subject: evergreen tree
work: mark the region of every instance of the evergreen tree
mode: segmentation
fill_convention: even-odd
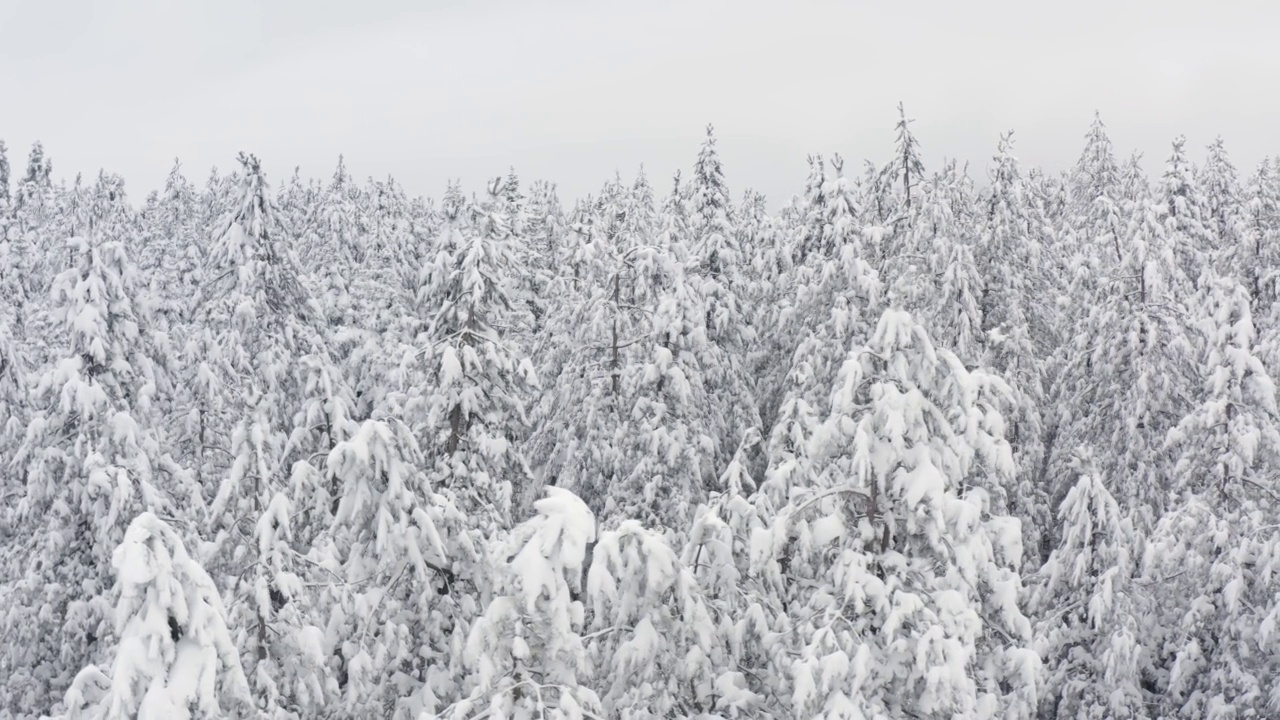
[[[147,511],[132,521],[112,559],[118,597],[114,633],[118,638],[109,678],[93,664],[78,673],[65,701],[68,718],[107,718],[128,717],[151,718],[215,718],[230,710],[245,712],[250,709],[248,688],[236,647],[227,628],[226,613],[213,581],[196,560],[190,556],[177,532],[155,515]]]
[[[316,631],[306,614],[293,537],[310,535],[307,528],[294,528],[293,502],[314,492],[312,475],[291,472],[298,454],[289,441],[300,393],[297,365],[315,310],[301,282],[289,232],[256,157],[242,154],[240,184],[210,252],[212,278],[203,301],[207,336],[201,345],[217,353],[209,357],[203,372],[241,391],[241,398],[212,397],[206,410],[221,409],[223,414],[205,417],[228,442],[230,466],[214,466],[221,477],[209,508],[209,523],[217,529],[215,570],[235,580],[229,591],[237,601],[228,603],[231,623],[237,630],[237,645],[249,658],[246,668],[257,708],[270,717],[287,717],[318,705],[323,673],[305,647]]]
[[[986,198],[987,218],[976,256],[984,283],[980,303],[987,354],[985,363],[1009,381],[1015,392],[1010,415],[1009,440],[1014,449],[1020,483],[1013,497],[1009,498],[1015,513],[1022,521],[1028,548],[1040,548],[1040,534],[1047,523],[1047,493],[1041,477],[1044,452],[1044,365],[1045,349],[1053,346],[1048,328],[1051,321],[1042,302],[1047,287],[1042,272],[1044,259],[1039,239],[1031,230],[1032,224],[1026,203],[1026,189],[1017,160],[1012,154],[1012,133],[1003,136],[995,161],[991,187]]]
[[[925,173],[924,166],[919,153],[919,144],[909,126],[912,121],[906,117],[903,103],[898,104],[899,120],[896,126],[895,173],[901,180],[903,192],[903,207],[909,214],[912,206],[911,195],[913,187],[923,181]]]
[[[1017,521],[995,511],[991,493],[1007,483],[1015,468],[1007,443],[980,420],[982,411],[972,406],[975,378],[949,352],[934,347],[921,327],[902,311],[887,311],[867,345],[852,347],[831,395],[831,414],[813,441],[815,457],[825,466],[819,485],[806,493],[794,493],[780,514],[769,552],[775,556],[789,543],[795,544],[788,566],[803,565],[816,584],[801,596],[805,619],[797,624],[792,697],[793,716],[943,716],[959,713],[975,717],[1032,717],[1038,663],[1029,647],[1032,628],[1019,609],[1021,537]]]
[[[747,276],[749,258],[744,255],[735,223],[712,128],[708,126],[706,140],[699,154],[690,185],[692,249],[695,263],[690,281],[697,281],[697,290],[706,312],[705,326],[707,338],[714,347],[700,359],[709,400],[714,404],[713,427],[709,428],[719,447],[714,459],[717,465],[728,460],[747,429],[759,425],[754,389],[746,364],[747,354],[758,337],[750,315],[744,312],[743,302],[750,292]]]
[[[490,183],[488,199],[480,206],[467,204],[455,189],[445,198],[442,233],[435,246],[436,256],[422,268],[418,304],[425,323],[421,349],[426,383],[413,388],[406,407],[409,417],[420,418],[425,447],[436,465],[431,483],[455,491],[461,510],[483,527],[510,527],[536,489],[517,442],[522,438],[526,396],[538,384],[530,361],[521,355],[507,333],[513,315],[508,277],[512,264],[506,228],[499,203],[500,179]]]
[[[333,587],[317,600],[328,619],[316,655],[333,658],[329,674],[336,679],[332,701],[324,707],[338,707],[342,716],[356,716],[378,706],[385,715],[435,713],[460,696],[461,659],[456,653],[465,640],[469,619],[479,598],[472,585],[483,567],[478,551],[461,532],[464,520],[449,496],[430,487],[420,466],[425,464],[410,430],[399,422],[366,420],[350,438],[334,445],[324,470],[336,487],[327,504],[333,509],[332,527],[313,554],[319,564],[339,571],[346,582]]]
[[[0,670],[8,680],[0,686],[0,707],[15,713],[51,706],[72,681],[72,674],[95,658],[109,632],[107,621],[110,558],[130,519],[145,510],[169,514],[200,500],[180,469],[168,461],[153,429],[157,420],[151,409],[157,370],[144,307],[136,303],[136,276],[120,238],[98,234],[123,230],[104,222],[89,236],[69,240],[75,263],[55,280],[56,318],[65,337],[61,359],[45,369],[32,389],[30,421],[9,467],[22,481],[22,489],[5,516],[10,545],[3,554],[5,579],[0,591],[9,609],[4,619],[5,651],[0,657]]]
[[[4,207],[6,210],[11,198],[10,193],[10,168],[6,146],[3,140],[0,140],[0,206]]]
[[[1078,478],[1056,511],[1061,524],[1060,541],[1038,573],[1040,582],[1031,600],[1037,614],[1036,633],[1046,672],[1040,700],[1041,717],[1106,718],[1148,718],[1142,674],[1146,655],[1140,613],[1142,606],[1132,579],[1140,550],[1139,538],[1132,523],[1106,487],[1087,448],[1082,448],[1072,459]]]
[[[1181,276],[1177,281],[1178,291],[1184,295],[1193,292],[1200,282],[1202,272],[1211,267],[1211,261],[1216,261],[1219,249],[1218,239],[1213,236],[1207,224],[1207,201],[1194,175],[1194,170],[1184,151],[1185,137],[1180,136],[1173,141],[1173,148],[1158,189],[1157,201],[1162,208],[1166,234],[1172,247]]]
[[[1280,265],[1280,188],[1270,163],[1265,161],[1260,163],[1248,186],[1241,237],[1242,246],[1239,250],[1239,266],[1242,281],[1250,291],[1253,315],[1261,321],[1262,332],[1276,325],[1269,320],[1275,317],[1278,299],[1276,269]]]
[[[495,597],[473,629],[463,655],[472,674],[467,683],[474,688],[468,698],[452,707],[445,717],[469,718],[479,711],[506,718],[530,719],[551,716],[578,720],[603,715],[598,695],[579,680],[586,669],[586,653],[580,632],[585,608],[573,595],[581,591],[587,547],[596,539],[595,519],[584,503],[566,489],[549,487],[546,497],[535,502],[536,516],[515,528],[504,556],[508,559]]]

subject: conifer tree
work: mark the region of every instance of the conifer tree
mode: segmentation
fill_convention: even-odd
[[[573,596],[581,591],[587,547],[596,539],[595,519],[584,503],[567,490],[549,486],[545,497],[535,503],[536,516],[515,528],[503,556],[507,558],[496,595],[471,632],[464,653],[471,674],[467,682],[473,689],[468,697],[451,708],[444,717],[469,718],[480,712],[507,718],[530,720],[547,716],[574,719],[597,717],[603,714],[597,694],[581,682],[586,669],[586,653],[580,631],[584,616],[583,604]]]
[[[518,443],[523,436],[526,397],[538,384],[530,361],[520,355],[507,330],[513,314],[508,277],[512,264],[507,231],[499,204],[501,180],[490,183],[488,200],[478,206],[467,204],[455,189],[444,199],[442,233],[435,246],[436,256],[422,269],[418,303],[425,326],[420,349],[426,382],[413,390],[406,407],[409,417],[420,418],[425,448],[436,465],[431,483],[455,491],[461,510],[485,528],[509,527],[536,490]]]
[[[310,535],[308,528],[294,527],[293,503],[314,493],[314,475],[292,472],[298,453],[289,442],[300,394],[297,364],[310,332],[307,322],[317,314],[301,282],[290,234],[256,157],[242,154],[240,184],[211,249],[212,277],[203,301],[206,329],[202,347],[222,351],[210,357],[202,371],[213,378],[214,395],[204,409],[224,411],[204,418],[227,443],[231,464],[213,466],[220,479],[209,507],[209,523],[216,529],[214,571],[234,579],[228,611],[237,633],[237,644],[247,656],[246,668],[257,708],[268,716],[285,717],[320,705],[324,677],[316,653],[306,651],[316,630],[308,615],[293,539]],[[215,393],[218,380],[240,390],[241,398],[221,398]]]
[[[589,651],[596,669],[594,679],[606,708],[616,717],[654,718],[671,716],[702,717],[712,709],[715,691],[713,622],[693,575],[660,532],[646,530],[638,521],[626,520],[615,529],[601,532],[593,551],[586,583],[592,620]]]
[[[7,211],[11,199],[10,190],[10,166],[7,152],[7,148],[3,140],[0,138],[0,205]]]
[[[1015,391],[1010,414],[1009,441],[1014,448],[1020,484],[1015,497],[1010,498],[1027,534],[1027,548],[1039,548],[1041,528],[1046,524],[1046,489],[1040,477],[1044,452],[1044,426],[1042,414],[1045,392],[1043,349],[1053,346],[1048,327],[1051,323],[1042,299],[1047,289],[1042,271],[1044,259],[1039,237],[1030,231],[1032,224],[1026,203],[1027,191],[1017,160],[1012,154],[1012,133],[1003,136],[997,153],[991,187],[987,196],[987,218],[976,256],[984,283],[980,301],[988,365],[1008,381]]]
[[[1142,672],[1146,656],[1140,613],[1143,606],[1132,579],[1140,558],[1140,541],[1131,521],[1104,484],[1088,448],[1081,448],[1071,460],[1078,479],[1057,509],[1061,539],[1041,569],[1031,603],[1036,612],[1038,648],[1045,663],[1045,678],[1040,697],[1041,717],[1108,718],[1147,718]]]
[[[216,718],[229,711],[239,713],[250,711],[249,691],[236,647],[229,632],[225,610],[212,579],[188,553],[178,533],[156,515],[146,511],[131,522],[120,545],[113,551],[112,566],[116,579],[115,635],[117,639],[108,677],[94,664],[79,672],[65,700],[67,718],[192,718]]]
[[[1182,276],[1178,281],[1178,291],[1186,296],[1199,286],[1202,273],[1217,261],[1219,244],[1207,225],[1207,201],[1193,173],[1194,169],[1185,154],[1185,137],[1179,136],[1173,142],[1173,147],[1158,189],[1158,201],[1163,211],[1165,230]]]
[[[454,653],[462,646],[479,597],[473,588],[481,567],[478,551],[461,532],[464,522],[451,497],[428,486],[420,450],[407,427],[398,422],[366,420],[350,438],[334,445],[324,470],[335,486],[327,505],[332,508],[332,527],[313,553],[321,566],[338,568],[348,584],[335,586],[318,600],[327,619],[321,652],[336,661],[329,674],[337,679],[332,702],[346,715],[359,715],[372,705],[388,715],[405,711],[435,713],[460,696],[461,658]]]
[[[1239,267],[1241,279],[1250,293],[1253,314],[1260,322],[1262,332],[1275,325],[1270,320],[1275,317],[1276,303],[1280,297],[1276,285],[1277,277],[1275,268],[1280,267],[1280,190],[1270,163],[1265,161],[1260,163],[1248,185],[1247,200],[1244,205],[1239,254]]]
[[[898,105],[899,120],[896,126],[895,173],[901,180],[903,192],[903,204],[905,212],[910,213],[912,206],[912,189],[924,179],[925,173],[924,166],[919,153],[919,144],[909,127],[912,120],[907,118],[901,101]]]
[[[1170,492],[1177,498],[1187,492],[1206,496],[1213,495],[1223,502],[1236,502],[1243,496],[1270,492],[1269,468],[1280,467],[1280,433],[1275,384],[1258,356],[1258,346],[1247,291],[1231,278],[1215,280],[1206,288],[1201,306],[1207,314],[1200,327],[1207,350],[1202,362],[1204,385],[1195,408],[1168,434],[1168,443],[1180,452]]]
[[[750,290],[747,278],[750,258],[745,256],[732,214],[732,208],[712,129],[708,126],[707,137],[699,154],[690,183],[691,203],[691,248],[695,264],[689,280],[697,282],[697,291],[705,308],[705,332],[714,349],[700,358],[709,400],[715,405],[716,423],[710,430],[719,445],[715,458],[716,463],[727,461],[747,429],[759,425],[754,389],[746,363],[748,352],[758,337],[752,319],[743,306]]]
[[[901,311],[886,311],[867,345],[853,345],[831,396],[831,414],[813,441],[813,453],[825,467],[817,487],[791,496],[766,551],[776,557],[791,543],[790,568],[803,564],[816,585],[796,599],[804,608],[793,664],[792,715],[844,717],[965,714],[976,717],[1032,717],[1038,664],[1030,648],[1031,626],[1019,609],[1021,536],[1017,521],[997,513],[992,495],[1015,471],[1008,444],[979,419],[983,412],[972,406],[975,379],[951,353],[933,346],[923,329]]]
[[[119,236],[104,237],[98,233],[124,231],[120,226],[103,222],[88,235],[68,241],[75,262],[55,279],[55,319],[63,334],[61,358],[45,369],[32,389],[30,419],[9,467],[22,481],[22,490],[6,514],[12,544],[2,556],[5,562],[2,594],[9,600],[3,627],[8,640],[0,659],[0,671],[9,679],[0,690],[0,707],[16,713],[34,707],[47,708],[68,687],[75,672],[96,657],[109,631],[106,621],[110,557],[132,517],[145,510],[169,514],[200,501],[181,469],[167,460],[154,431],[156,421],[151,402],[156,389],[157,369],[144,306],[136,302],[137,277]]]

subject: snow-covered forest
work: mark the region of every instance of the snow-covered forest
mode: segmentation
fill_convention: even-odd
[[[437,199],[410,198],[394,179],[354,179],[339,160],[332,177],[313,181],[251,155],[201,178],[176,163],[163,190],[138,198],[112,173],[57,181],[44,147],[32,147],[25,168],[0,161],[0,718],[83,718],[1256,718],[1280,716],[1280,420],[1272,373],[1280,361],[1280,162],[1236,169],[1220,139],[1204,149],[1174,138],[1162,175],[1151,178],[1093,122],[1074,167],[1060,174],[1022,166],[1007,134],[981,171],[926,155],[902,109],[875,162],[814,154],[804,186],[785,203],[734,185],[711,130],[675,179],[618,175],[587,198],[559,198],[555,184],[502,172],[484,187],[448,186]]]

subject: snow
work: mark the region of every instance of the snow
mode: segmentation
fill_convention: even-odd
[[[1060,174],[1023,167],[1003,134],[983,183],[952,162],[927,168],[902,111],[893,154],[855,174],[841,157],[812,158],[805,191],[772,214],[763,198],[729,185],[710,130],[693,169],[656,196],[646,177],[617,179],[563,211],[550,182],[522,188],[514,171],[473,195],[454,183],[439,202],[409,199],[392,179],[358,184],[342,166],[331,181],[269,183],[256,157],[196,188],[175,168],[163,193],[126,202],[116,176],[56,186],[38,157],[10,201],[0,201],[0,545],[0,717],[363,717],[376,708],[405,717],[975,717],[1268,717],[1275,712],[1280,524],[1275,496],[1280,440],[1273,368],[1280,359],[1280,175],[1271,161],[1240,179],[1217,141],[1199,166],[1178,138],[1165,175],[1152,185],[1136,160],[1118,163],[1099,120],[1077,165]]]

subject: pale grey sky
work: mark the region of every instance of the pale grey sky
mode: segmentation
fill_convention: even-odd
[[[982,174],[1002,130],[1016,129],[1016,152],[1024,162],[1058,170],[1075,160],[1094,109],[1101,111],[1119,151],[1142,150],[1153,173],[1163,165],[1172,137],[1184,132],[1198,158],[1215,135],[1224,135],[1237,167],[1246,172],[1263,156],[1280,151],[1280,43],[1280,2],[1088,0],[1050,3],[1003,0],[884,2],[634,0],[630,2],[403,0],[0,0],[0,134],[19,173],[32,140],[43,139],[59,176],[105,168],[125,175],[135,201],[160,184],[178,155],[189,177],[200,182],[213,164],[228,169],[241,148],[260,154],[273,181],[281,181],[299,164],[306,175],[328,177],[340,152],[358,177],[394,175],[411,193],[439,196],[448,178],[461,178],[471,189],[513,164],[522,177],[556,180],[566,199],[597,189],[617,169],[629,178],[642,162],[662,193],[673,170],[691,166],[707,123],[714,123],[733,192],[750,185],[769,194],[773,205],[802,188],[808,152],[842,152],[852,163],[889,153],[898,100],[905,101],[929,165],[956,156]]]

